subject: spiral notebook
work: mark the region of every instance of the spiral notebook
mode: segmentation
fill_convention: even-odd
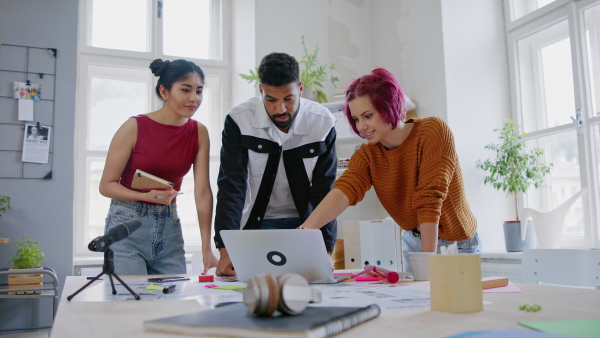
[[[144,321],[144,330],[193,335],[244,337],[327,337],[332,336],[379,316],[381,311],[379,307],[375,304],[364,307],[308,307],[301,313],[297,315],[281,315],[278,311],[274,317],[261,317],[249,313],[247,307],[242,303],[235,303],[210,310],[160,319]]]

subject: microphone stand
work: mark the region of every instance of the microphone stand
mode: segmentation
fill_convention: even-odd
[[[104,253],[104,260],[103,269],[101,273],[91,280],[88,283],[71,295],[67,297],[68,302],[73,298],[80,292],[97,280],[103,275],[106,274],[109,278],[111,284],[112,290],[112,294],[115,295],[117,294],[112,277],[114,276],[134,297],[137,301],[141,297],[131,289],[114,271],[114,253],[109,247]]]

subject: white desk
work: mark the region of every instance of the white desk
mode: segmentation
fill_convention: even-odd
[[[396,337],[400,332],[407,337],[443,337],[468,331],[499,330],[515,327],[522,328],[517,322],[524,321],[561,320],[576,319],[600,319],[600,290],[526,284],[517,284],[523,293],[483,293],[484,311],[465,314],[457,314],[435,311],[425,308],[387,311],[383,311],[380,317],[353,328],[341,334],[340,337],[356,337],[360,336],[373,337],[383,334]],[[143,331],[143,321],[153,319],[201,311],[203,307],[195,301],[136,301],[114,302],[70,302],[65,299],[86,283],[85,277],[69,276],[66,280],[58,310],[51,333],[51,338],[78,337],[94,338],[117,337],[172,337],[171,335]],[[535,303],[543,306],[540,312],[527,312],[519,310],[520,303]],[[417,282],[409,287],[425,289],[428,284],[421,282]],[[144,278],[147,276],[121,276],[124,281]]]

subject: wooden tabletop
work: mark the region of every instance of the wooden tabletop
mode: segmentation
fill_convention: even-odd
[[[575,319],[600,319],[600,290],[554,286],[526,284],[516,284],[523,293],[483,293],[484,310],[479,312],[458,314],[430,310],[430,308],[422,308],[382,311],[381,316],[342,333],[339,337],[375,337],[381,334],[397,336],[401,334],[407,337],[444,337],[469,331],[500,330],[511,328],[523,328],[518,323],[524,321],[562,320]],[[65,297],[73,293],[87,282],[86,277],[69,276],[66,281],[59,307],[51,332],[51,337],[84,337],[88,338],[121,337],[170,337],[170,335],[143,331],[143,321],[195,312],[203,310],[202,306],[194,300],[166,301],[79,302],[68,302]],[[526,312],[518,309],[521,303],[534,303],[543,306],[540,312]],[[409,287],[424,290],[428,288],[428,282],[413,282]],[[148,276],[121,276],[125,281],[144,279]]]

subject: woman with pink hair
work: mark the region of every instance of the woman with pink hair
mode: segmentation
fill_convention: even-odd
[[[477,222],[469,207],[465,194],[462,175],[452,133],[447,124],[438,117],[417,118],[406,120],[406,107],[403,90],[393,75],[385,69],[379,68],[351,82],[347,89],[344,111],[354,132],[359,136],[367,140],[351,157],[348,168],[336,182],[332,190],[299,229],[317,229],[335,218],[351,205],[355,205],[363,199],[366,192],[373,187],[383,207],[402,229],[402,244],[404,272],[412,272],[407,252],[436,252],[438,247],[457,242],[458,251],[464,253],[481,253],[481,245],[476,231]]]

